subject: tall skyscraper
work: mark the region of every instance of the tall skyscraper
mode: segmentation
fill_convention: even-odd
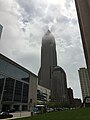
[[[76,8],[78,16],[78,17],[80,28],[82,40],[84,50],[86,61],[87,67],[90,71],[90,0],[75,0]]]
[[[45,35],[44,35],[42,39],[41,54],[41,67],[38,74],[38,84],[51,90],[51,101],[56,102],[58,102],[63,103],[63,104],[68,102],[67,84],[66,78],[66,74],[65,72],[61,67],[57,66],[57,61],[56,46],[55,39],[54,37],[49,30],[48,30]]]
[[[81,68],[78,70],[79,74],[79,75],[81,87],[83,100],[85,100],[83,99],[87,96],[90,96],[90,81],[88,71],[86,68]]]
[[[0,23],[0,39],[1,37],[3,27]]]
[[[38,81],[40,85],[49,89],[51,89],[51,84],[52,72],[54,67],[57,66],[57,62],[56,47],[55,38],[54,37],[49,30],[48,30],[46,34],[44,35],[42,39],[41,54],[41,67],[38,74],[39,81]]]

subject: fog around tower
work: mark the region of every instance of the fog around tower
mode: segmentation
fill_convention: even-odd
[[[86,66],[85,63],[83,51],[80,34],[79,28],[76,11],[75,7],[74,0],[9,0],[3,1],[5,0],[0,0],[0,22],[3,26],[3,30],[2,35],[0,42],[0,52],[16,62],[20,64],[31,71],[37,74],[40,67],[41,61],[41,44],[42,38],[47,31],[49,29],[52,33],[54,37],[56,42],[57,56],[58,65],[62,67],[65,71],[67,76],[67,79],[68,87],[71,87],[74,91],[74,96],[77,97],[81,98],[80,81],[79,83],[78,69]]]
[[[49,29],[48,29],[44,36],[42,38],[43,43],[47,42],[47,44],[54,44],[55,43],[55,39],[53,35]]]

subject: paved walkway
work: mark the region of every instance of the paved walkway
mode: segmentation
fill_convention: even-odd
[[[2,119],[3,120],[9,120],[17,118],[26,117],[27,117],[31,116],[31,112],[26,112],[28,111],[24,112],[21,112],[9,113],[14,115],[13,116],[12,118]],[[1,120],[1,119],[0,118],[0,120]]]

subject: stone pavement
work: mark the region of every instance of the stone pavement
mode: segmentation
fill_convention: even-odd
[[[12,116],[14,117],[10,118],[0,119],[1,120],[9,120],[19,118],[23,117],[27,117],[31,116],[31,112],[26,112],[28,111],[24,112],[26,111],[22,112],[21,112],[9,113],[14,115]]]

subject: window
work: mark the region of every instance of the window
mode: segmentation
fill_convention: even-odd
[[[5,77],[4,76],[0,74],[0,100],[1,98],[2,92],[4,83]]]
[[[15,80],[11,78],[7,77],[6,80],[4,91],[3,97],[3,101],[12,101],[13,93],[14,88],[14,84]]]
[[[21,102],[22,90],[22,82],[16,81],[15,90],[14,101],[16,101]]]
[[[23,103],[27,103],[28,101],[28,95],[29,85],[28,85],[24,83],[23,88],[23,94],[22,101]]]
[[[0,58],[0,71],[10,76],[12,76],[18,79],[20,79],[24,81],[29,82],[29,74],[23,70],[13,65],[8,62],[7,62],[4,60]]]

